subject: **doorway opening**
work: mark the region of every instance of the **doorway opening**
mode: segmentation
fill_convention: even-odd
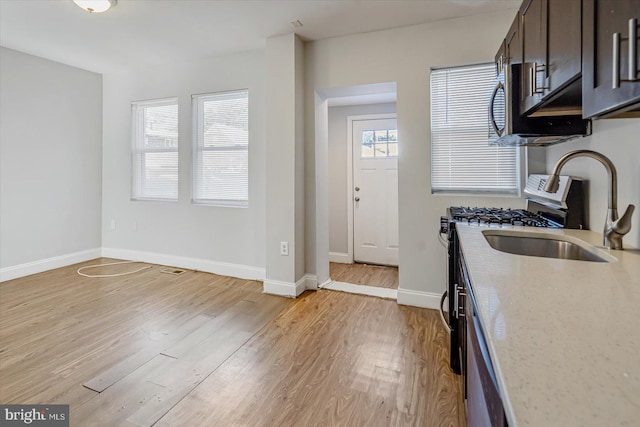
[[[397,166],[401,143],[398,137],[395,83],[371,84],[322,91],[316,94],[316,192],[324,182],[328,241],[324,241],[322,229],[316,228],[317,251],[329,251],[317,256],[318,281],[321,288],[357,293],[393,299],[397,299],[399,256],[398,229],[398,189]],[[317,217],[322,217],[323,199],[317,195]],[[320,280],[325,269],[327,281]]]

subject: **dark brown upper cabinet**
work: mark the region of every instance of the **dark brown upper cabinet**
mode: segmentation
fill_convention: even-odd
[[[524,91],[521,101],[521,111],[526,114],[532,110],[537,104],[541,102],[544,91],[544,80],[538,70],[546,74],[544,68],[547,61],[546,54],[547,37],[546,24],[546,12],[547,0],[529,0],[524,2],[521,15],[522,23],[521,27],[524,41],[523,46],[523,56],[522,79]]]
[[[505,53],[508,59],[508,64],[513,65],[519,65],[518,70],[521,70],[521,65],[523,61],[522,41],[521,34],[521,20],[519,15],[517,15],[514,20],[508,32],[504,42],[505,48]],[[522,99],[524,93],[520,84],[518,84],[514,89],[518,90],[518,99]],[[512,114],[520,115],[520,110],[514,104]]]
[[[638,56],[638,24],[640,20],[640,0],[583,0],[583,89],[583,117],[588,118],[621,117],[640,117],[640,78]]]
[[[522,53],[523,54],[521,112],[526,115],[553,115],[580,114],[581,94],[580,78],[582,69],[581,45],[582,23],[581,16],[582,0],[525,0],[520,10],[522,30]]]

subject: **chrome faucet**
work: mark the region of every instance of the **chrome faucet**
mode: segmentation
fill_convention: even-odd
[[[557,162],[544,188],[546,192],[553,193],[557,192],[559,187],[559,175],[562,168],[568,161],[576,157],[589,157],[599,161],[607,169],[609,183],[607,216],[604,228],[603,237],[603,246],[613,249],[623,250],[623,236],[627,234],[631,228],[631,217],[636,207],[630,203],[622,217],[618,218],[617,205],[617,172],[611,160],[605,156],[597,152],[589,150],[577,150],[568,153],[561,157]]]

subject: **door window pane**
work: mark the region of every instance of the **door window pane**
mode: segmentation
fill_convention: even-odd
[[[361,134],[361,158],[369,158],[398,157],[398,140],[397,129],[383,129],[381,130],[364,130]]]

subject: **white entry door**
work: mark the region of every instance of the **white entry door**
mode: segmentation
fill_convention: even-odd
[[[352,129],[353,153],[353,186],[352,190],[353,216],[354,260],[358,262],[398,266],[398,185],[397,160],[399,144],[396,119],[354,120]]]

